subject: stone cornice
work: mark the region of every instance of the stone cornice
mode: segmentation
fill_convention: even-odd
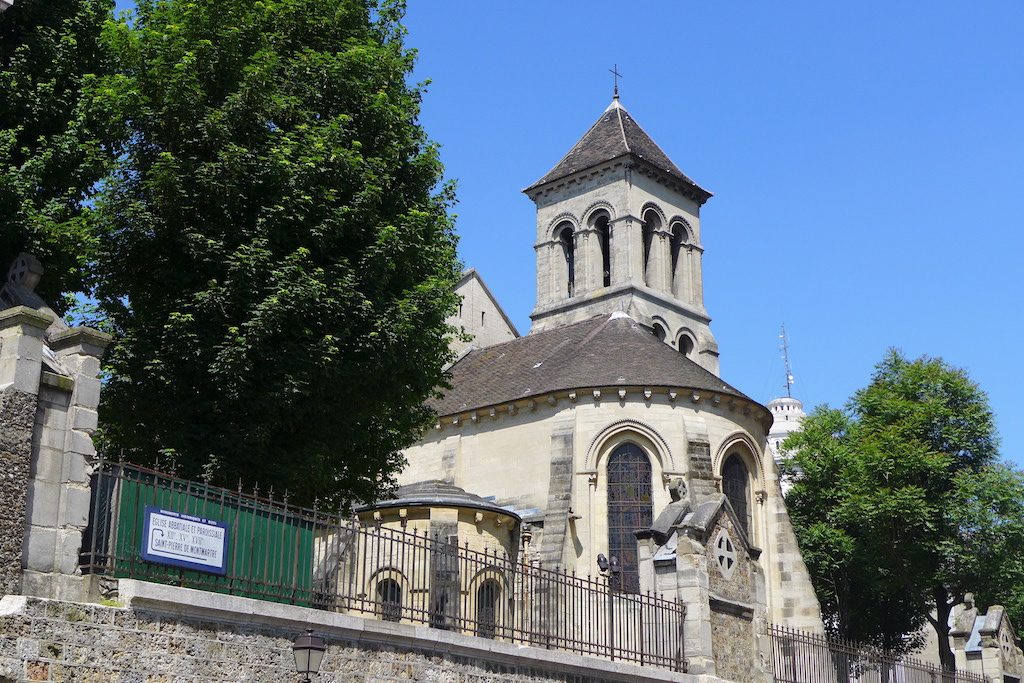
[[[601,163],[551,181],[545,184],[532,186],[522,191],[536,202],[538,198],[594,176],[612,171],[617,167],[622,167],[628,171],[635,171],[646,177],[650,177],[665,186],[694,201],[700,206],[713,196],[712,193],[694,184],[692,185],[681,180],[632,153],[627,153]]]
[[[524,189],[523,193],[536,202],[540,197],[596,176],[604,175],[624,166],[624,161],[631,155],[623,155],[599,164],[583,169],[571,174],[548,182],[542,185],[537,185]]]
[[[671,405],[681,404],[699,409],[715,409],[721,412],[736,413],[758,419],[767,434],[774,419],[768,409],[751,399],[725,393],[684,387],[624,385],[620,386],[586,387],[558,390],[499,404],[491,404],[451,414],[439,416],[435,426],[438,431],[450,428],[460,428],[466,423],[476,424],[513,416],[520,412],[533,412],[542,406],[547,405],[553,408],[566,401],[569,407],[587,401],[597,404],[603,402],[642,402],[649,405],[655,396],[667,396]]]
[[[681,314],[704,324],[709,324],[711,319],[706,312],[689,305],[663,291],[653,289],[635,282],[616,283],[582,295],[559,300],[542,308],[535,308],[530,316],[533,321],[542,318],[570,309],[576,308],[583,304],[600,301],[625,294],[632,293],[659,305],[663,305]]]
[[[50,337],[49,346],[56,352],[77,346],[86,347],[94,347],[101,355],[112,340],[112,335],[87,327],[79,326],[58,332]],[[91,349],[86,352],[92,355],[97,355],[95,351]]]
[[[19,325],[23,325],[42,330],[44,330],[52,324],[52,318],[48,315],[26,306],[15,306],[0,311],[0,330]]]

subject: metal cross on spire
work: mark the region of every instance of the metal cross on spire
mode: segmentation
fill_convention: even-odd
[[[613,75],[613,85],[614,83],[613,99],[618,100],[619,96],[618,81],[622,76],[617,70],[617,64],[613,64],[613,69],[609,70]]]

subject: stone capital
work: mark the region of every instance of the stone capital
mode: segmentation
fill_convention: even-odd
[[[97,358],[101,358],[106,348],[112,339],[110,335],[91,328],[79,326],[58,332],[52,336],[49,342],[50,347],[58,356],[65,355],[85,355]]]
[[[15,327],[21,326],[24,332],[28,332],[29,329],[38,330],[40,334],[52,323],[51,317],[27,306],[17,306],[0,311],[0,332]]]

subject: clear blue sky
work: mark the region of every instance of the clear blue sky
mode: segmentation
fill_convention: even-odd
[[[441,147],[448,175],[458,182],[460,251],[465,264],[477,268],[523,334],[534,299],[534,208],[520,190],[542,176],[586,130],[610,101],[612,63],[623,73],[622,102],[684,172],[716,194],[702,209],[706,303],[720,348],[723,378],[764,403],[783,391],[784,374],[776,337],[783,320],[789,330],[796,394],[808,408],[823,403],[839,405],[868,381],[873,366],[892,345],[912,356],[931,354],[963,368],[990,394],[1006,458],[1024,467],[1024,377],[1021,267],[1024,245],[1024,1],[977,2],[740,3],[663,0],[649,2],[408,0],[409,44],[420,51],[416,76],[430,81],[421,121]]]
[[[441,147],[448,174],[458,181],[460,250],[465,264],[477,268],[523,334],[534,299],[534,208],[520,190],[547,172],[594,121],[611,99],[611,64],[620,65],[623,103],[683,171],[716,194],[702,209],[706,302],[720,347],[722,377],[764,403],[784,390],[777,335],[784,320],[790,335],[796,394],[808,406],[844,403],[891,345],[912,356],[931,354],[963,368],[990,394],[1006,458],[1024,466],[1021,384],[1024,379],[1021,265],[1024,254],[1024,2],[727,3],[723,2],[502,2],[410,0],[408,14],[409,44],[420,50],[417,77],[431,80],[421,122]]]

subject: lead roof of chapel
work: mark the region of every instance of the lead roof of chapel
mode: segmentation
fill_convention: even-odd
[[[699,186],[676,166],[616,99],[583,136],[558,163],[545,176],[529,187],[526,191],[624,155],[633,155],[708,196],[712,194]]]
[[[741,392],[655,337],[649,330],[624,314],[603,315],[470,352],[451,367],[451,389],[429,404],[439,415],[450,415],[558,391],[594,387],[672,387],[711,391],[751,400]]]
[[[494,512],[521,520],[521,515],[510,508],[498,505],[493,499],[480,497],[443,480],[427,480],[399,487],[392,498],[357,508],[357,512],[396,507],[447,507],[476,509]]]

